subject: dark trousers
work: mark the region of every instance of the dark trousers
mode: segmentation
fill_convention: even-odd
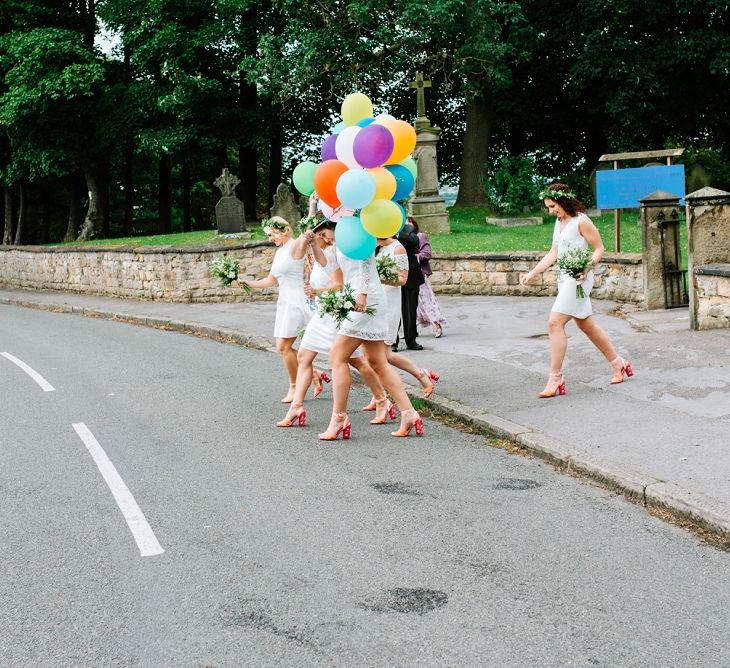
[[[418,333],[417,328],[417,310],[420,285],[412,286],[405,285],[401,288],[402,292],[402,320],[404,339],[407,345],[415,344]]]

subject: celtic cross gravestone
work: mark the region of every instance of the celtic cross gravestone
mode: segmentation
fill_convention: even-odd
[[[235,187],[241,182],[236,176],[231,174],[227,168],[224,168],[221,175],[215,180],[214,185],[221,190],[221,198],[216,205],[215,209],[216,213],[217,229],[219,234],[233,234],[245,231],[245,211],[243,203],[238,198],[235,193]]]

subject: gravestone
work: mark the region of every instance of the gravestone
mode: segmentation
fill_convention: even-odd
[[[270,217],[278,216],[284,219],[294,228],[302,217],[302,213],[299,207],[296,203],[288,185],[281,183],[277,188],[274,198],[273,206],[270,209]]]
[[[233,234],[245,232],[245,211],[243,203],[235,194],[235,188],[241,181],[234,175],[230,174],[228,169],[224,168],[221,175],[215,180],[214,185],[220,189],[222,195],[215,208],[218,234]]]

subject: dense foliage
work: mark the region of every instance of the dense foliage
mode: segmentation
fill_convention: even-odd
[[[7,0],[0,7],[0,181],[4,190],[4,243],[24,243],[210,228],[217,192],[211,183],[225,166],[242,179],[238,190],[250,219],[265,213],[278,182],[288,179],[294,162],[313,155],[315,141],[333,125],[343,96],[359,89],[398,118],[415,118],[415,94],[408,85],[419,69],[433,82],[427,93],[427,115],[442,131],[439,156],[442,181],[460,185],[457,206],[488,204],[501,211],[520,211],[545,179],[558,177],[590,196],[589,176],[601,153],[685,146],[688,171],[695,180],[730,190],[730,5],[726,0],[399,0],[389,3],[370,0]],[[115,35],[116,49],[109,54],[97,46],[102,30]]]

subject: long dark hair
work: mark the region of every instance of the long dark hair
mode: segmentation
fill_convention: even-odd
[[[419,233],[420,231],[417,221],[411,216],[407,214],[406,219],[406,223],[412,225],[416,233]]]

